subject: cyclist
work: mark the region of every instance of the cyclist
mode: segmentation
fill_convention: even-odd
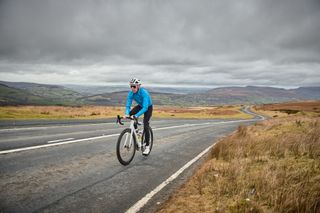
[[[149,121],[152,115],[153,108],[152,101],[151,97],[149,93],[146,89],[141,87],[141,81],[136,78],[132,78],[129,82],[131,90],[129,92],[127,98],[126,106],[125,117],[134,116],[137,118],[144,114],[144,120],[143,118],[145,137],[146,145],[145,149],[143,153],[144,155],[148,155],[150,151],[149,142],[150,135],[148,130],[149,126]],[[132,103],[133,99],[138,105],[134,107],[130,112],[130,110]]]

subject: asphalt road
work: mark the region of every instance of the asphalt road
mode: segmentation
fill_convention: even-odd
[[[218,139],[232,132],[240,125],[245,125],[255,122],[262,117],[257,117],[250,120],[227,121],[223,120],[155,120],[151,122],[154,132],[154,146],[150,155],[144,158],[139,151],[129,166],[123,166],[118,162],[115,151],[117,138],[124,126],[118,126],[113,122],[106,123],[84,124],[71,124],[29,125],[17,127],[0,128],[0,212],[124,212],[129,209],[140,200],[155,189],[192,159],[213,144]],[[172,182],[166,185],[147,202],[138,208],[143,212],[152,212],[158,204],[163,202],[174,188],[181,184],[199,163],[199,161],[185,170]]]

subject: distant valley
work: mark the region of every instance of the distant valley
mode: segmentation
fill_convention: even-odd
[[[304,100],[320,100],[320,87],[302,87],[295,89],[287,89],[267,87],[246,86],[248,87],[224,87],[212,89],[200,88],[185,88],[147,87],[150,91],[155,105],[195,106],[200,105],[221,105],[244,104],[254,104],[271,103]],[[9,105],[60,105],[69,106],[92,105],[104,105],[113,106],[124,105],[128,91],[128,87],[120,86],[92,86],[70,85],[52,85],[31,83],[19,82],[10,82],[0,81],[0,105],[4,106]]]

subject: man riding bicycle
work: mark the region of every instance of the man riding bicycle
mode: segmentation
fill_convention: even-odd
[[[128,94],[126,105],[125,117],[135,116],[137,118],[144,114],[144,118],[143,120],[146,145],[145,149],[143,153],[143,154],[148,155],[150,151],[149,143],[150,135],[148,130],[149,126],[149,121],[152,115],[153,108],[152,104],[152,100],[150,95],[148,91],[144,88],[141,87],[141,82],[138,78],[133,78],[129,83],[131,89]],[[132,103],[134,99],[138,105],[134,107],[130,112],[130,110]]]

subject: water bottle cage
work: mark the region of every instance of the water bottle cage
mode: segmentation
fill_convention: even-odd
[[[142,139],[143,131],[139,129],[136,129],[136,131],[137,137],[139,142],[143,140]]]
[[[142,130],[138,130],[137,134],[140,136],[142,136],[143,133]]]

